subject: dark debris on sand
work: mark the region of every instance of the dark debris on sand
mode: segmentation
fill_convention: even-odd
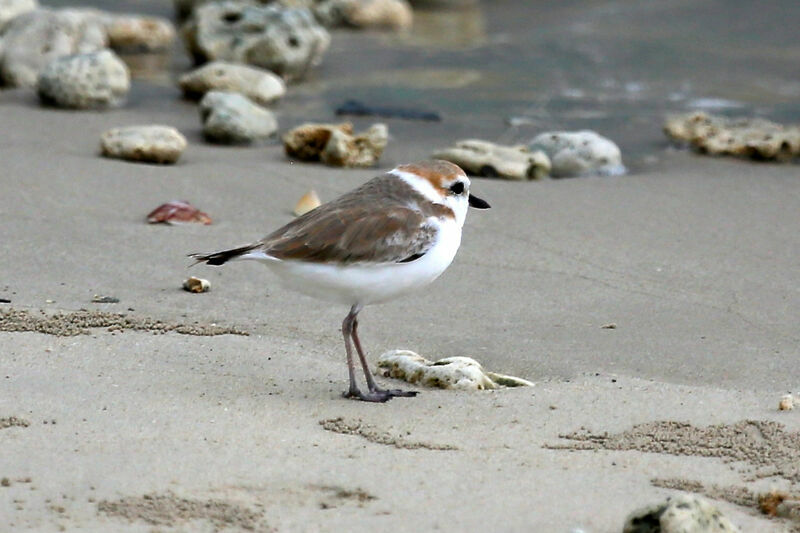
[[[264,511],[256,511],[233,502],[212,499],[202,500],[182,498],[170,493],[163,494],[146,494],[142,496],[128,497],[113,501],[104,500],[97,503],[97,512],[131,521],[142,521],[155,526],[173,527],[187,521],[198,520],[209,521],[216,529],[232,529],[252,531],[271,531],[262,521]]]
[[[596,434],[585,430],[559,436],[572,442],[560,445],[547,445],[551,449],[606,450],[632,450],[673,455],[715,457],[731,461],[741,461],[755,468],[754,477],[761,478],[774,476],[783,478],[795,483],[800,483],[800,432],[787,432],[784,425],[774,421],[745,420],[734,423],[699,427],[687,423],[672,421],[658,421],[639,424],[624,432],[617,434]]]
[[[14,416],[10,416],[8,417],[0,417],[0,429],[4,429],[12,427],[27,427],[31,424],[27,420]]]
[[[341,417],[336,418],[320,420],[319,423],[325,430],[341,434],[359,436],[373,443],[391,446],[401,449],[457,450],[457,447],[449,444],[442,444],[414,441],[407,440],[399,436],[395,436],[386,431],[382,431],[358,420],[352,421],[348,421]]]
[[[0,311],[0,331],[13,332],[35,332],[59,336],[74,336],[89,333],[90,328],[105,328],[111,331],[131,330],[158,333],[174,332],[187,335],[210,336],[231,334],[238,335],[249,335],[247,331],[234,327],[224,327],[211,324],[186,324],[166,322],[146,317],[134,317],[119,313],[82,310],[68,313],[49,314],[42,312],[35,314],[25,310],[10,309],[5,311]]]

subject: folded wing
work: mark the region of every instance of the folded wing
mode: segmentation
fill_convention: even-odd
[[[411,261],[423,256],[434,243],[437,236],[438,226],[435,219],[427,218],[419,211],[403,205],[388,206],[384,205],[377,209],[373,206],[349,204],[339,208],[314,210],[288,224],[262,240],[262,249],[267,255],[283,260],[299,260],[311,262],[342,264],[365,263],[394,263]]]

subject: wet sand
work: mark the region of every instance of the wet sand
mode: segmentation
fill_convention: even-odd
[[[0,277],[0,310],[24,312],[0,333],[0,515],[12,530],[210,531],[218,529],[269,531],[469,531],[616,532],[630,511],[684,489],[707,494],[744,531],[787,531],[791,524],[759,516],[753,504],[724,494],[760,493],[775,488],[798,492],[800,411],[776,411],[782,394],[800,391],[798,261],[800,254],[798,167],[709,158],[667,148],[657,129],[641,124],[644,141],[633,145],[634,172],[628,176],[515,183],[477,178],[472,190],[492,203],[493,210],[469,213],[459,254],[450,269],[425,293],[363,311],[360,333],[372,361],[385,350],[407,347],[430,359],[459,355],[473,356],[490,369],[536,381],[535,388],[477,392],[421,390],[419,397],[374,405],[342,399],[347,375],[339,326],[346,310],[285,291],[262,265],[239,263],[220,269],[189,267],[188,253],[250,242],[290,219],[294,202],[312,186],[326,201],[374,176],[376,169],[348,170],[288,162],[278,145],[226,149],[202,143],[196,107],[165,81],[137,81],[127,107],[109,112],[68,112],[41,108],[32,93],[0,91],[0,191],[0,221],[3,231]],[[191,143],[176,167],[140,165],[98,157],[99,136],[106,128],[152,122],[173,124]],[[388,121],[391,139],[380,168],[427,157],[432,147],[478,131],[489,110],[457,116],[452,102],[442,123]],[[333,120],[330,99],[334,68],[360,36],[347,34],[335,41],[330,63],[277,107],[282,131],[304,120]],[[172,199],[187,199],[214,218],[212,226],[149,226],[143,219],[155,206]],[[179,287],[190,274],[211,280],[211,292],[192,295]],[[518,136],[497,116],[481,137]],[[92,304],[94,295],[114,296],[117,304]],[[42,310],[65,318],[34,320]]]

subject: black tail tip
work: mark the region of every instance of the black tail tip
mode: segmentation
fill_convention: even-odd
[[[187,256],[195,260],[195,261],[191,266],[201,263],[216,266],[224,264],[228,258],[223,255],[225,254],[218,253],[210,254],[196,253],[192,253]]]
[[[205,263],[212,266],[217,266],[222,265],[228,261],[244,254],[252,250],[258,246],[257,244],[253,245],[248,245],[237,248],[210,253],[197,253],[189,254],[190,257],[196,260],[195,264],[200,263]]]

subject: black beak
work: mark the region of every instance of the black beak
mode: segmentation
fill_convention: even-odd
[[[468,202],[469,206],[479,209],[486,209],[490,208],[489,203],[484,200],[477,197],[471,194],[469,194],[468,198]]]

